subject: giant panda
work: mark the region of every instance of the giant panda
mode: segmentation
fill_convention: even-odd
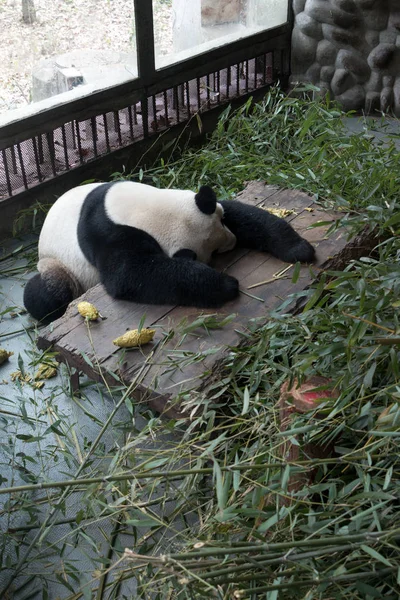
[[[239,295],[239,286],[236,279],[207,265],[213,254],[232,250],[236,245],[268,252],[286,262],[312,262],[315,251],[288,223],[264,210],[235,201],[217,201],[214,191],[209,186],[202,186],[198,193],[189,190],[163,189],[132,181],[121,181],[110,183],[92,183],[73,188],[61,196],[50,209],[42,228],[39,240],[38,274],[29,280],[24,291],[24,303],[28,312],[41,323],[47,324],[63,315],[69,302],[100,281],[112,297],[142,303],[195,306],[201,308],[218,308]]]

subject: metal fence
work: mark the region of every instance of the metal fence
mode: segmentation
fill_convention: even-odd
[[[136,1],[135,5],[138,63],[138,77],[133,80],[50,109],[0,128],[0,200],[15,197],[41,183],[128,146],[158,135],[167,129],[188,122],[195,115],[226,104],[234,98],[245,98],[255,90],[263,89],[277,81],[286,82],[289,74],[289,60],[291,25],[291,14],[288,8],[288,21],[284,25],[238,40],[176,64],[157,70],[155,66],[152,3]]]

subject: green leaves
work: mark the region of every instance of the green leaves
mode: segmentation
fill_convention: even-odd
[[[298,188],[317,195],[321,202],[327,206],[360,213],[361,220],[368,221],[362,213],[368,205],[380,205],[386,209],[374,216],[387,228],[398,225],[396,210],[391,218],[387,208],[393,201],[398,208],[398,168],[400,153],[393,143],[377,143],[372,136],[348,135],[344,125],[343,114],[335,108],[316,100],[288,98],[277,88],[272,88],[261,102],[256,104],[247,104],[235,111],[227,109],[220,118],[218,126],[205,146],[199,149],[186,149],[175,162],[170,162],[167,168],[161,163],[146,172],[159,187],[197,188],[200,183],[214,185],[220,198],[224,199],[242,190],[244,180],[265,180],[269,183],[291,188]],[[135,176],[144,176],[140,171]]]
[[[273,88],[261,103],[224,111],[209,142],[199,149],[186,149],[174,162],[165,160],[146,172],[141,169],[133,176],[159,186],[197,189],[201,183],[214,186],[220,199],[230,198],[243,188],[245,180],[260,180],[313,193],[322,205],[348,213],[341,223],[356,233],[366,225],[382,234],[372,255],[349,263],[345,270],[326,273],[313,287],[296,295],[306,302],[300,315],[284,314],[294,298],[286,298],[265,324],[249,321],[241,346],[231,349],[221,368],[216,369],[206,390],[193,381],[193,391],[181,398],[191,416],[186,422],[162,421],[145,411],[143,403],[125,396],[120,413],[92,454],[91,441],[70,416],[31,426],[31,413],[45,420],[47,411],[32,410],[20,390],[21,406],[25,429],[18,429],[4,448],[23,481],[46,481],[45,452],[61,466],[64,477],[89,454],[83,477],[100,475],[98,484],[71,486],[71,495],[61,509],[71,521],[71,533],[63,535],[59,556],[74,544],[93,554],[90,529],[103,532],[109,550],[94,553],[101,566],[114,568],[103,594],[118,597],[120,578],[134,577],[139,597],[192,599],[240,597],[296,600],[393,598],[398,585],[400,513],[398,509],[400,436],[400,380],[399,351],[400,325],[399,151],[393,146],[374,142],[370,136],[346,136],[342,112],[324,102],[288,97]],[[279,390],[284,382],[303,381],[315,374],[330,378],[340,393],[306,414],[292,413],[283,432]],[[236,315],[207,314],[182,324],[183,335],[206,334],[234,320]],[[33,528],[42,519],[37,503],[39,497],[58,507],[59,494],[46,496],[12,495],[12,510],[29,508],[27,522]],[[175,349],[160,368],[171,374],[171,398],[175,393],[174,370],[196,359]],[[77,412],[102,429],[104,417],[92,414],[92,402],[73,398]],[[78,592],[81,569],[62,562],[69,584]],[[128,543],[135,554],[133,564],[119,562]],[[27,472],[33,460],[43,467],[43,473]],[[25,453],[13,453],[15,439],[26,446]],[[292,282],[297,283],[301,267],[297,263],[292,270]],[[298,459],[289,461],[288,444],[300,454]],[[115,537],[102,522],[113,519]],[[329,458],[312,458],[316,447]],[[121,390],[109,390],[113,403]],[[174,139],[163,150],[176,151]],[[103,387],[98,385],[96,399],[101,398]],[[5,565],[12,567],[11,557],[5,556]],[[37,565],[29,564],[30,572],[38,572]],[[9,486],[16,484],[6,471]],[[137,327],[145,326],[145,314]],[[19,531],[16,548],[22,545]],[[111,405],[107,397],[105,414]]]

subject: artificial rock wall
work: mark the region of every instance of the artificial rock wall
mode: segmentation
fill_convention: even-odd
[[[400,0],[293,0],[295,21],[292,39],[292,83],[308,81],[318,86],[322,93],[329,92],[331,97],[339,101],[344,110],[363,110],[370,113],[376,110],[385,111],[392,109],[396,115],[400,117]]]

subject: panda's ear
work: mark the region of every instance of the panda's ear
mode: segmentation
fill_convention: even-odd
[[[217,199],[215,194],[213,190],[208,186],[201,186],[199,191],[195,197],[196,204],[199,210],[205,214],[210,215],[214,213],[216,209]]]

